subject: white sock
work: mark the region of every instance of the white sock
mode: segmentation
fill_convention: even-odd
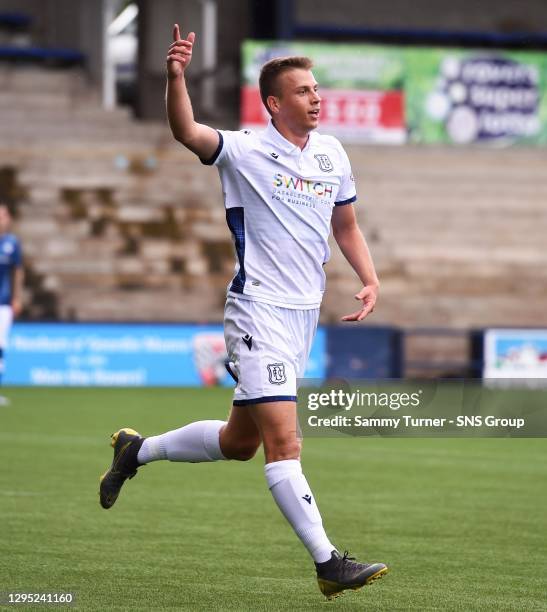
[[[158,460],[166,460],[184,462],[207,462],[226,459],[221,452],[219,437],[221,428],[226,425],[226,421],[214,420],[209,420],[191,423],[181,428],[156,436],[146,438],[138,452],[137,460],[142,464]]]
[[[322,524],[322,519],[303,472],[299,460],[284,460],[266,464],[265,469],[266,480],[273,496],[279,508],[313,558],[316,563],[328,561],[335,547],[329,541]]]

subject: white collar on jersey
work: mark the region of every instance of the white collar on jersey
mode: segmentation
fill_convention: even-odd
[[[269,142],[287,154],[291,154],[295,152],[301,153],[302,151],[299,147],[286,139],[277,129],[274,125],[271,119],[270,119],[266,128],[263,133],[264,138]],[[310,132],[306,145],[304,151],[310,144],[315,135],[314,132]]]

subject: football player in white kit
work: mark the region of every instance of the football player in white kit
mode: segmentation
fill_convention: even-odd
[[[195,33],[182,40],[177,24],[167,58],[167,114],[174,137],[207,164],[218,166],[224,196],[227,222],[233,236],[237,261],[234,279],[229,283],[225,314],[225,337],[230,361],[229,368],[237,383],[229,421],[199,421],[163,434],[145,438],[128,427],[113,434],[114,462],[101,478],[100,501],[104,509],[113,506],[126,479],[134,476],[139,466],[157,460],[192,462],[251,459],[262,443],[265,456],[265,476],[273,498],[315,562],[319,588],[329,599],[348,589],[358,589],[387,573],[384,563],[360,563],[340,553],[327,537],[316,501],[302,471],[296,409],[297,378],[302,378],[316,328],[325,279],[323,266],[329,257],[328,238],[331,224],[338,245],[364,286],[355,297],[361,302],[358,311],[343,317],[343,321],[360,321],[374,309],[379,285],[368,247],[357,224],[353,204],[357,197],[348,157],[337,139],[314,132],[318,124],[321,100],[308,58],[296,57],[273,59],[262,68],[259,85],[263,102],[272,119],[265,131],[218,131],[195,121],[184,75],[191,60]]]

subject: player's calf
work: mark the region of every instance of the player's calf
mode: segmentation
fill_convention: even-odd
[[[260,445],[260,441],[257,442],[253,441],[245,443],[226,443],[221,440],[221,446],[222,452],[226,459],[241,461],[250,461],[255,455]]]

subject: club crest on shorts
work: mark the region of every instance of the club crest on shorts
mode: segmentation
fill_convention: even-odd
[[[318,162],[320,170],[324,172],[331,172],[333,169],[333,165],[328,155],[324,154],[315,154],[314,157]]]
[[[286,383],[287,381],[284,363],[278,362],[280,363],[273,363],[267,365],[269,377],[269,383],[279,385]]]

